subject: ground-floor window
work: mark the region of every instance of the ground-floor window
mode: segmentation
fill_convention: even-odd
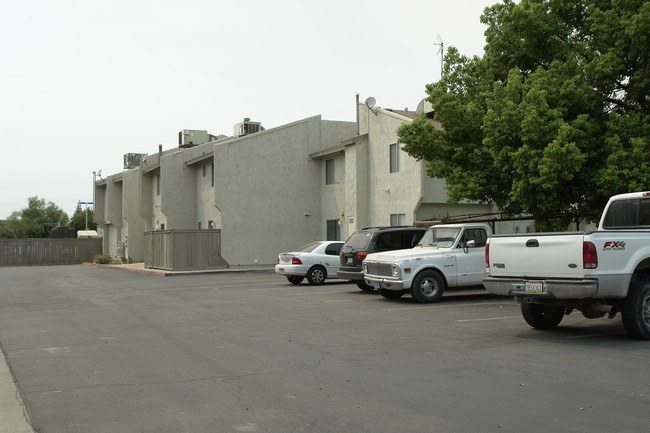
[[[402,226],[406,225],[406,223],[405,214],[391,214],[390,217],[390,225],[393,226]]]

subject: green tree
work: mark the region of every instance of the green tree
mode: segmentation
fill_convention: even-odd
[[[9,217],[5,226],[0,234],[3,237],[26,238],[42,238],[49,237],[51,229],[60,226],[65,226],[68,222],[68,215],[52,202],[46,203],[44,199],[40,199],[36,196],[28,198],[28,206],[20,211],[13,212]]]
[[[88,208],[82,209],[81,204],[78,204],[70,220],[70,227],[79,230],[96,230],[97,226],[94,219],[94,211],[92,208]]]
[[[453,46],[447,51],[442,80],[426,86],[428,98],[443,129],[438,131],[427,119],[422,118],[400,128],[398,133],[406,151],[416,158],[426,160],[428,175],[446,179],[449,199],[453,203],[464,199],[494,203],[506,214],[530,213],[543,222],[559,216],[563,222],[580,215],[590,221],[597,220],[607,199],[616,193],[650,189],[650,49],[650,2],[639,0],[522,0],[516,4],[511,0],[505,0],[484,10],[481,21],[487,25],[485,54],[482,58],[462,56]]]

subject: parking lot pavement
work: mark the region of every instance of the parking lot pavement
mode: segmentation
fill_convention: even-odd
[[[561,327],[551,332],[534,331],[525,324],[513,302],[481,291],[448,292],[440,304],[422,305],[407,297],[392,301],[360,290],[354,285],[333,280],[322,286],[292,285],[272,272],[205,274],[166,278],[83,265],[0,269],[0,343],[34,427],[40,433],[103,432],[374,432],[546,432],[550,431],[630,432],[646,431],[650,410],[648,359],[649,344],[627,338],[618,319],[587,320],[576,314],[566,317]]]

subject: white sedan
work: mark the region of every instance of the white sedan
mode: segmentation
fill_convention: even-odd
[[[296,285],[301,283],[306,277],[310,285],[318,285],[323,284],[330,274],[335,279],[340,263],[339,253],[344,242],[340,241],[317,241],[306,245],[293,252],[281,253],[278,257],[278,263],[275,267],[275,272],[282,275],[286,276],[289,282]]]

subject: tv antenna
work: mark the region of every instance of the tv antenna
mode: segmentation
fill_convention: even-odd
[[[434,43],[434,45],[439,46],[438,52],[435,54],[441,56],[441,78],[442,80],[443,69],[444,49],[444,44],[439,34],[436,34],[436,37],[437,43]]]

